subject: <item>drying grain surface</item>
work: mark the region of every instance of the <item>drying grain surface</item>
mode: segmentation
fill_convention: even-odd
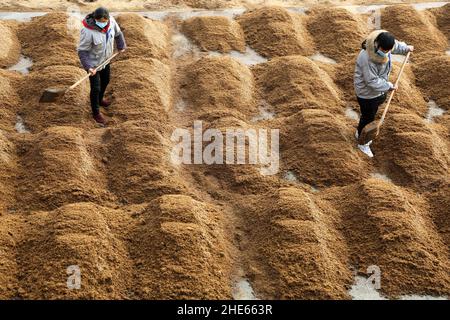
[[[0,21],[0,33],[2,36],[2,40],[0,44],[0,66],[1,68],[12,65],[18,60],[20,51],[20,44],[16,32],[16,27],[12,24],[2,21]]]
[[[229,52],[232,50],[243,52],[245,51],[245,43],[243,30],[237,22],[226,17],[216,16],[218,17],[193,17],[183,22],[182,28],[183,32],[193,40],[195,44],[199,46],[202,50],[209,51]]]
[[[450,56],[442,54],[433,57],[417,64],[415,69],[415,73],[417,78],[417,86],[423,91],[423,95],[430,99],[434,99],[440,107],[448,111],[450,110],[450,88],[449,84],[450,78]]]
[[[368,25],[366,21],[360,17],[342,8],[337,8],[323,7],[319,6],[312,9],[308,12],[308,17],[307,28],[309,32],[313,37],[319,52],[338,61],[343,61],[349,58],[361,45],[368,32]]]
[[[416,48],[418,54],[428,51],[438,51],[443,52],[448,46],[448,40],[442,32],[437,28],[435,20],[432,14],[427,11],[419,11],[411,6],[405,5],[399,5],[397,6],[389,6],[383,9],[381,16],[381,28],[392,32],[397,39],[404,41]]]
[[[161,22],[145,18],[135,13],[127,13],[125,14],[121,14],[117,17],[117,21],[123,32],[129,49],[118,58],[123,59],[142,57],[146,57],[160,59],[168,59],[169,32],[165,24]]]
[[[18,33],[19,39],[22,45],[22,51],[24,55],[31,57],[34,61],[33,69],[39,70],[49,66],[62,65],[80,66],[76,49],[77,43],[73,33],[68,28],[68,15],[64,12],[53,12],[40,17],[34,17],[30,23],[23,24],[20,28]]]
[[[265,57],[273,57],[298,54],[306,55],[310,55],[314,53],[314,44],[311,36],[308,32],[304,18],[299,14],[290,12],[284,8],[280,7],[263,7],[258,9],[254,9],[246,12],[237,18],[244,31],[246,42],[260,54]]]
[[[90,115],[88,81],[54,103],[42,104],[38,101],[45,87],[67,87],[86,74],[80,67],[76,51],[77,36],[66,13],[55,12],[22,23],[0,22],[0,32],[6,37],[0,46],[0,163],[0,299],[233,299],[238,279],[248,281],[258,299],[347,299],[355,275],[369,276],[368,267],[379,267],[382,275],[380,293],[391,299],[406,294],[450,296],[449,169],[450,164],[449,71],[447,6],[420,12],[407,5],[387,7],[381,11],[381,26],[417,48],[403,76],[378,138],[371,145],[375,158],[369,159],[357,149],[354,134],[358,113],[353,87],[354,62],[363,38],[367,35],[366,16],[341,9],[315,7],[303,14],[279,7],[252,4],[247,11],[233,18],[204,13],[187,19],[171,16],[158,22],[133,12],[116,16],[127,40],[128,50],[111,64],[112,76],[107,93],[113,104],[102,112],[111,120],[106,128],[96,127]],[[205,129],[280,130],[279,170],[272,175],[262,175],[262,164],[176,164],[171,157],[173,149],[172,133],[179,127],[192,135],[194,120],[201,120]],[[185,1],[146,4],[146,9],[171,6],[224,7],[239,1]],[[35,63],[28,76],[4,69],[17,61],[19,49]],[[79,268],[82,278],[80,291],[67,288],[68,275]],[[249,47],[269,60],[250,66],[245,63],[258,57]],[[320,62],[310,56],[321,53],[337,63]],[[391,82],[396,78],[401,64],[394,61]],[[124,1],[114,1],[112,8],[125,8]],[[218,142],[225,152],[230,149],[226,140]],[[436,101],[435,111],[429,109],[430,99]],[[55,9],[66,6],[54,0]],[[195,49],[183,35],[190,39],[200,50]],[[433,120],[425,118],[433,111]]]

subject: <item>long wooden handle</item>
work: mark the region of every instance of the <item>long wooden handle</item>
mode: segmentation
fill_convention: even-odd
[[[67,91],[74,89],[76,87],[91,76],[91,73],[88,73],[88,74],[79,80],[67,89]],[[120,52],[115,52],[111,57],[107,59],[94,69],[96,71],[109,63],[113,58],[117,56]]]
[[[381,126],[384,121],[386,115],[390,104],[396,90],[392,90],[390,94],[385,108],[384,109],[382,116],[378,124],[378,128]],[[411,53],[411,51],[410,50],[407,54],[405,59],[402,65],[400,70],[396,81],[395,82],[394,86],[398,86],[399,82],[400,79],[404,69],[409,59],[409,57]]]

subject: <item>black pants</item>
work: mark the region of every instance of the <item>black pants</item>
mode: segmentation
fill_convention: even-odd
[[[359,122],[358,131],[359,136],[364,127],[369,123],[375,120],[375,117],[379,107],[386,99],[386,92],[384,94],[378,97],[371,99],[365,99],[357,97],[358,102],[360,106],[361,116]]]
[[[110,80],[110,65],[108,64],[103,70],[99,71],[93,76],[89,77],[90,81],[91,90],[90,95],[91,106],[93,115],[97,115],[99,113],[100,103],[102,101],[105,92]]]

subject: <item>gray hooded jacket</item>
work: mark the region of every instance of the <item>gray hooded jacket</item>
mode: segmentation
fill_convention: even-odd
[[[109,28],[102,29],[96,25],[92,14],[89,14],[83,22],[83,27],[80,33],[80,39],[78,47],[78,54],[83,67],[87,70],[91,68],[94,68],[99,65],[113,54],[114,48],[114,43],[117,43],[118,50],[125,49],[126,46],[123,34],[115,19],[111,16],[109,19]]]
[[[391,54],[399,54],[406,55],[409,50],[406,43],[395,40],[395,44],[391,52],[388,57],[384,58],[380,56],[376,53],[376,47],[375,39],[381,32],[385,32],[385,30],[374,30],[368,37],[365,42],[366,48],[361,50],[357,58],[354,73],[354,86],[356,95],[361,98],[366,99],[370,99],[378,97],[393,87],[392,83],[388,81],[391,70],[392,69]]]

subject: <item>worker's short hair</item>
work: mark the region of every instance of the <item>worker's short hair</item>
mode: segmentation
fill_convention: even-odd
[[[109,10],[104,7],[99,7],[94,11],[94,15],[93,13],[95,19],[103,19],[101,18],[109,19]]]
[[[390,50],[394,47],[395,43],[395,38],[391,33],[387,32],[383,32],[379,34],[375,40],[377,43],[378,47],[380,47],[385,50]]]

